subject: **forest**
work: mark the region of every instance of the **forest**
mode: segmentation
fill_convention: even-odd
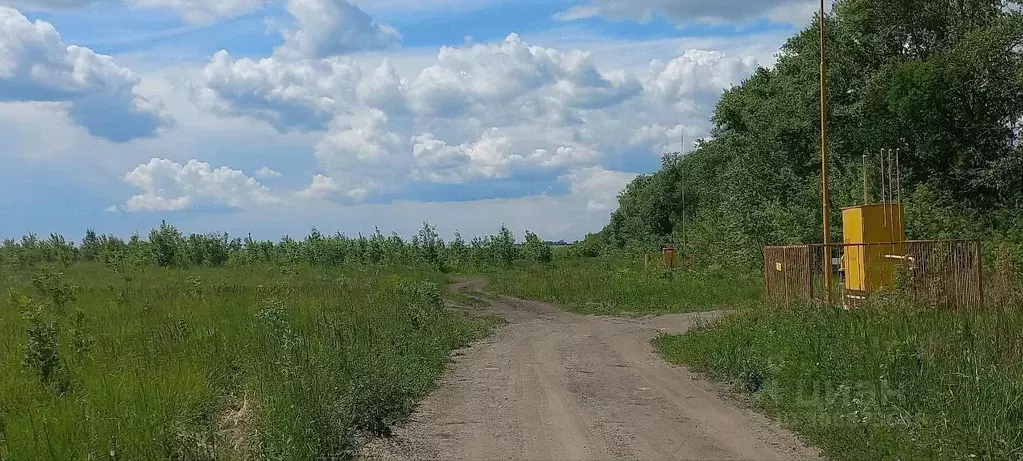
[[[1023,252],[1023,77],[1023,22],[1018,3],[995,0],[839,0],[827,17],[831,235],[841,236],[841,207],[863,204],[863,155],[867,155],[871,200],[881,202],[881,151],[899,149],[901,185],[909,236],[914,239],[981,238],[992,243],[988,248],[1010,252],[1017,263]],[[692,152],[666,154],[661,171],[635,179],[621,195],[619,207],[603,230],[587,237],[583,250],[590,254],[673,243],[707,261],[749,267],[758,265],[762,245],[822,242],[820,131],[819,20],[784,43],[774,68],[762,68],[740,85],[725,92],[715,108],[711,137],[698,141]]]

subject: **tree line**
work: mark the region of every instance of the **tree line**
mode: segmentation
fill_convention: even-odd
[[[896,176],[906,204],[907,229],[912,238],[982,237],[1023,256],[1023,45],[1023,19],[1019,2],[998,0],[837,0],[827,22],[830,123],[829,136],[833,236],[841,236],[841,207],[862,204],[865,154],[873,203],[881,200],[881,150],[898,149],[900,175]],[[666,154],[659,172],[639,177],[625,188],[607,226],[581,243],[581,251],[592,254],[676,244],[705,259],[744,265],[758,265],[762,245],[821,242],[819,68],[820,18],[785,42],[772,68],[761,68],[740,85],[725,91],[715,109],[711,137],[698,141],[693,152]]]
[[[68,265],[77,262],[99,262],[119,271],[148,266],[179,267],[270,264],[287,265],[301,264],[326,267],[334,267],[357,264],[374,264],[429,265],[443,270],[497,267],[506,267],[518,260],[546,263],[553,261],[552,248],[534,233],[527,231],[524,242],[518,243],[512,232],[503,225],[495,235],[473,238],[467,241],[457,232],[447,243],[438,234],[435,227],[428,223],[410,240],[395,234],[386,237],[378,230],[369,236],[349,237],[339,233],[326,236],[314,228],[309,235],[300,240],[286,236],[278,241],[258,240],[248,236],[244,238],[231,238],[227,233],[186,234],[164,221],[144,238],[137,233],[126,240],[113,235],[100,235],[89,229],[79,244],[55,233],[48,239],[41,239],[35,235],[28,235],[19,239],[5,239],[0,247],[0,264],[17,267],[33,267],[43,263]]]

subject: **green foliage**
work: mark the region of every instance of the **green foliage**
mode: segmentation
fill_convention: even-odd
[[[184,255],[183,252],[184,244],[182,235],[180,231],[164,222],[157,228],[154,228],[151,232],[148,239],[152,252],[155,264],[162,267],[174,266],[183,262]]]
[[[690,366],[736,384],[741,391],[751,393],[757,404],[806,436],[830,458],[840,460],[883,459],[926,460],[985,459],[1018,459],[1021,454],[1019,417],[1023,416],[1023,333],[1023,318],[1018,309],[994,310],[978,314],[934,311],[901,305],[896,308],[877,307],[856,311],[791,308],[782,310],[764,307],[745,310],[682,335],[664,335],[654,343],[669,360]]]
[[[36,374],[42,384],[50,386],[57,392],[62,394],[67,391],[69,385],[68,376],[61,360],[59,347],[60,329],[52,315],[44,305],[37,303],[26,297],[20,297],[17,302],[26,325],[27,340],[22,360],[23,366]]]
[[[491,267],[510,267],[514,261],[524,257],[534,261],[550,261],[553,257],[549,247],[534,234],[528,233],[526,243],[520,246],[510,230],[503,225],[496,235],[475,238],[468,244],[457,232],[450,243],[446,243],[438,234],[435,226],[425,223],[419,232],[407,240],[396,234],[385,237],[378,229],[370,236],[348,237],[342,234],[325,235],[315,228],[302,241],[285,236],[276,242],[256,240],[251,235],[243,239],[231,238],[225,233],[193,234],[186,236],[173,225],[164,222],[150,231],[148,239],[142,239],[136,232],[127,242],[115,236],[98,235],[90,229],[78,248],[56,234],[49,241],[40,241],[33,235],[25,236],[20,242],[7,238],[0,247],[0,266],[16,268],[31,268],[47,263],[66,265],[78,262],[97,261],[129,280],[153,265],[164,268],[276,265],[283,267],[302,265],[333,268],[357,265],[423,265],[444,271],[453,270],[466,271]]]
[[[547,301],[577,312],[596,315],[676,313],[731,308],[761,297],[763,290],[759,275],[752,273],[736,275],[717,270],[702,270],[697,272],[671,271],[656,267],[645,268],[642,263],[607,258],[558,260],[551,264],[517,265],[509,269],[486,272],[490,288],[497,292],[523,298]]]
[[[522,247],[522,257],[527,261],[548,264],[553,261],[553,252],[549,244],[540,239],[537,235],[527,230],[525,242]]]
[[[65,282],[63,273],[59,272],[55,272],[47,268],[43,268],[38,275],[32,276],[32,284],[41,295],[49,298],[58,312],[63,312],[66,305],[75,301],[79,288],[78,286],[71,285]]]
[[[430,391],[455,348],[464,346],[491,327],[490,321],[471,319],[444,309],[439,287],[444,275],[431,268],[361,265],[342,268],[295,266],[285,278],[280,268],[267,265],[235,267],[152,268],[124,281],[124,275],[95,262],[74,265],[45,277],[20,268],[0,278],[0,288],[11,294],[0,301],[0,459],[351,459],[359,432],[388,433],[389,427],[407,417],[415,403]],[[73,309],[62,314],[55,309],[49,294],[27,298],[14,293],[32,291],[35,280],[60,280],[64,286],[81,286]]]
[[[1001,217],[1023,213],[1023,16],[995,0],[920,0],[897,2],[878,0],[839,0],[828,18],[831,186],[833,235],[841,235],[840,207],[862,203],[862,154],[869,153],[872,200],[881,200],[879,151],[884,148],[899,148],[900,185],[907,202],[908,232],[919,239],[952,236],[989,237],[1017,225]],[[819,22],[788,39],[773,69],[760,69],[742,84],[725,92],[715,109],[713,139],[699,142],[693,153],[666,155],[660,172],[635,179],[620,196],[619,207],[599,238],[586,238],[585,252],[591,256],[596,243],[603,255],[619,250],[653,250],[668,242],[701,259],[744,268],[758,265],[761,245],[821,242],[819,112]]]

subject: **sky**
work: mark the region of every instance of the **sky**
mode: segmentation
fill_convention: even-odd
[[[474,236],[494,233],[503,223],[519,235],[528,229],[549,240],[574,240],[601,229],[617,204],[617,194],[637,175],[656,172],[663,152],[692,149],[694,140],[709,137],[713,108],[721,93],[750,76],[759,66],[771,67],[782,42],[812,20],[814,0],[0,0],[0,238],[59,233],[77,239],[88,229],[124,236],[147,231],[164,220],[189,233],[222,231],[261,238],[306,235],[313,226],[322,232],[412,234],[428,220],[444,235]]]

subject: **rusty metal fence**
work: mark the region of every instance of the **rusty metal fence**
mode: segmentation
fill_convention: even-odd
[[[892,243],[830,244],[830,255],[824,244],[764,247],[764,277],[767,296],[774,301],[821,303],[825,301],[824,270],[833,270],[835,282],[831,299],[848,307],[857,307],[878,293],[896,291],[909,297],[912,301],[938,308],[964,310],[978,310],[984,307],[983,274],[980,240],[935,240]]]

